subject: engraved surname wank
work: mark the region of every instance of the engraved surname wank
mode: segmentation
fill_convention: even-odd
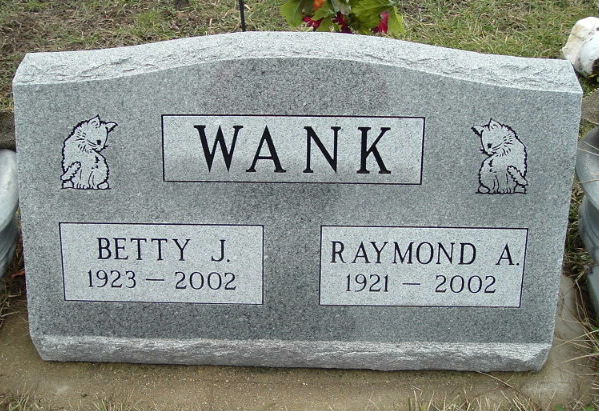
[[[416,185],[421,183],[424,128],[425,122],[423,117],[306,116],[243,115],[162,115],[162,125],[164,180],[175,182],[270,182],[399,184]]]

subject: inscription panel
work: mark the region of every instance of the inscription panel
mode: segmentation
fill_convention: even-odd
[[[528,229],[523,228],[387,227],[321,226],[320,305],[360,305],[520,307],[522,281],[525,264]]]
[[[163,168],[164,180],[172,182],[257,182],[352,183],[421,185],[423,146],[425,119],[421,117],[303,116],[257,115],[166,115],[162,115]]]
[[[90,301],[167,302],[249,304],[263,304],[263,227],[247,225],[142,224],[83,223],[59,223],[65,300]]]

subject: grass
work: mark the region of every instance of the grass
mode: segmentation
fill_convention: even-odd
[[[28,52],[102,48],[137,44],[182,37],[240,31],[240,21],[236,0],[215,0],[189,1],[188,7],[177,7],[177,3],[185,3],[173,0],[150,1],[130,0],[88,0],[42,1],[0,0],[0,111],[11,111],[10,82],[21,59]],[[248,1],[246,16],[249,30],[283,30],[286,26],[276,10],[276,0]]]
[[[123,403],[123,402],[111,399],[101,399],[93,403],[95,411],[142,411],[142,409],[136,406],[129,403]]]
[[[12,306],[17,299],[23,296],[25,292],[24,269],[24,262],[22,248],[22,243],[19,239],[15,252],[13,260],[7,268],[7,278],[4,284],[0,283],[0,328],[7,316],[9,316],[13,314]]]
[[[578,19],[597,13],[595,2],[586,0],[542,0],[526,1],[504,0],[464,0],[452,1],[422,0],[404,2],[404,11],[407,15],[408,32],[405,39],[417,42],[497,54],[505,54],[532,57],[543,57],[556,58],[560,57],[560,51],[573,25]]]
[[[43,409],[37,401],[28,393],[20,393],[18,392],[14,394],[8,394],[0,393],[0,410],[13,411],[29,410],[30,411]]]
[[[13,411],[30,411],[47,409],[42,405],[40,400],[34,397],[32,394],[24,392],[18,392],[14,394],[8,394],[0,393],[0,410]],[[141,411],[140,408],[130,404],[112,400],[113,399],[99,399],[93,403],[93,410],[98,411]]]
[[[240,31],[240,22],[236,0],[70,0],[58,1],[36,0],[0,0],[0,111],[13,111],[10,82],[20,61],[26,52],[86,49],[131,45],[174,38]],[[578,19],[598,13],[595,0],[454,0],[406,0],[401,3],[408,31],[402,38],[406,40],[482,52],[523,56],[558,58],[572,26]],[[573,278],[580,294],[579,317],[588,330],[578,343],[587,347],[592,353],[591,361],[599,358],[598,327],[585,301],[585,274],[593,263],[583,246],[578,233],[578,208],[582,195],[581,187],[576,183],[573,190],[564,264],[566,274]],[[290,30],[278,12],[279,0],[246,0],[246,15],[248,30]],[[463,399],[445,403],[422,403],[416,400],[407,406],[411,409],[490,409],[486,405]],[[0,409],[29,409],[35,407],[28,395],[22,395],[9,397],[0,395]],[[22,278],[18,277],[12,287],[0,294],[0,325],[4,315],[10,313],[11,301],[22,287]],[[512,400],[512,409],[537,409],[528,399],[515,396]],[[597,87],[596,81],[580,79],[586,95]],[[22,254],[19,250],[11,273],[22,271]],[[97,409],[119,409],[118,405],[105,402],[98,404]],[[592,126],[582,122],[581,134],[586,134]],[[595,409],[599,407],[599,402],[586,406]],[[577,404],[576,408],[583,409],[585,405]]]

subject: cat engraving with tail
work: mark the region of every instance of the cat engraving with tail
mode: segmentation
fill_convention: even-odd
[[[482,162],[479,173],[479,185],[478,192],[488,194],[526,193],[528,182],[526,178],[527,168],[527,153],[526,148],[512,128],[491,119],[488,124],[481,126],[475,126],[471,128],[481,139],[482,152],[488,157]]]
[[[113,122],[104,122],[97,116],[81,122],[74,127],[72,132],[65,140],[63,146],[63,158],[62,167],[63,173],[61,177],[63,188],[86,189],[109,189],[109,168],[105,158],[100,152],[106,148],[107,135],[118,125]]]

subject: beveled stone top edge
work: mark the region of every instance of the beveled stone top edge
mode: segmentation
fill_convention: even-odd
[[[133,46],[94,50],[30,53],[25,56],[16,73],[13,83],[14,88],[25,85],[102,80],[143,74],[175,68],[221,61],[258,58],[301,58],[351,60],[365,63],[395,66],[436,75],[506,87],[564,92],[583,94],[571,64],[566,60],[531,58],[486,54],[415,43],[381,37],[311,32],[242,32],[178,39]]]

